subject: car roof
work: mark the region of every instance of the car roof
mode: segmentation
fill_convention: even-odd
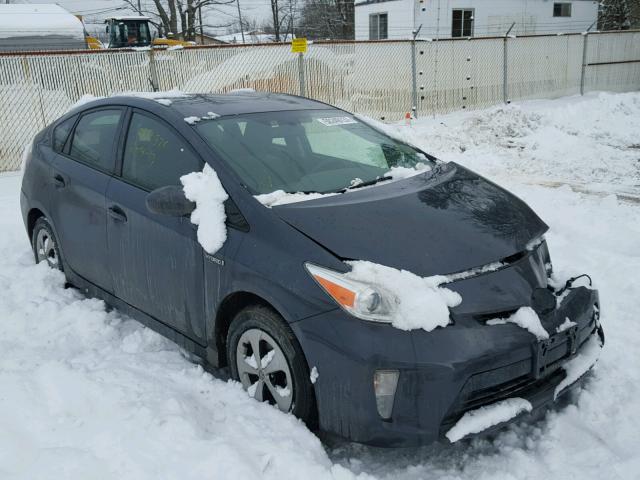
[[[111,97],[85,105],[84,107],[103,105],[126,105],[143,108],[151,106],[157,107],[161,105],[172,110],[182,117],[204,117],[211,116],[211,113],[221,116],[278,111],[330,109],[335,109],[335,107],[310,99],[286,94],[244,91],[222,94],[176,94],[176,92],[168,92],[164,97],[162,92],[134,94]]]

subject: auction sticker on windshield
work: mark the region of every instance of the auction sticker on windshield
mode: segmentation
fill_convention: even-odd
[[[344,116],[342,117],[338,117],[320,118],[316,119],[321,123],[326,126],[337,126],[339,125],[354,124],[358,122],[349,117]]]

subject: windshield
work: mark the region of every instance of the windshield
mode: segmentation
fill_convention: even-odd
[[[110,46],[113,48],[122,47],[145,46],[150,45],[151,41],[148,25],[146,20],[141,21],[137,20],[125,20],[115,22],[111,31]]]
[[[261,113],[218,118],[199,123],[196,128],[213,149],[226,161],[242,180],[243,184],[255,194],[264,194],[279,190],[287,192],[333,192],[386,180],[385,175],[394,167],[416,167],[431,163],[423,154],[408,146],[395,141],[346,113],[333,110],[305,110]]]

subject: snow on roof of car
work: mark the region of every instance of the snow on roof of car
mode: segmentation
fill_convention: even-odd
[[[97,102],[92,106],[124,103],[134,105],[138,102],[145,102],[148,107],[151,101],[174,110],[183,118],[197,119],[201,120],[216,118],[220,116],[242,114],[314,109],[312,110],[335,110],[335,107],[310,99],[284,94],[278,94],[263,92],[254,92],[247,90],[224,94],[195,94],[173,90],[162,92],[120,92],[107,97],[99,97],[85,96],[72,106],[70,110],[74,110],[90,103]],[[138,107],[144,107],[142,103],[138,103]]]
[[[78,18],[56,4],[9,4],[0,6],[0,38],[43,36],[48,36],[52,35],[76,38],[84,40],[84,26]]]
[[[188,94],[183,97],[172,98],[171,106],[184,118],[189,117],[212,118],[211,111],[217,116],[278,111],[314,109],[334,109],[334,107],[309,99],[292,95],[261,92],[242,91],[225,94]]]

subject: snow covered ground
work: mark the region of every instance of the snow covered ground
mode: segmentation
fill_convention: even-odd
[[[19,175],[0,174],[0,479],[122,479],[287,478],[482,479],[640,479],[640,267],[640,94],[594,94],[581,98],[539,101],[420,120],[412,127],[397,127],[397,132],[444,159],[458,161],[501,183],[529,203],[552,228],[547,237],[554,265],[560,269],[571,267],[592,274],[600,295],[607,342],[593,374],[583,390],[571,394],[570,402],[534,423],[519,423],[494,436],[448,446],[436,445],[417,449],[381,450],[343,442],[322,443],[294,418],[250,399],[238,385],[215,377],[190,361],[178,347],[122,315],[63,286],[62,275],[34,264],[18,210]]]

